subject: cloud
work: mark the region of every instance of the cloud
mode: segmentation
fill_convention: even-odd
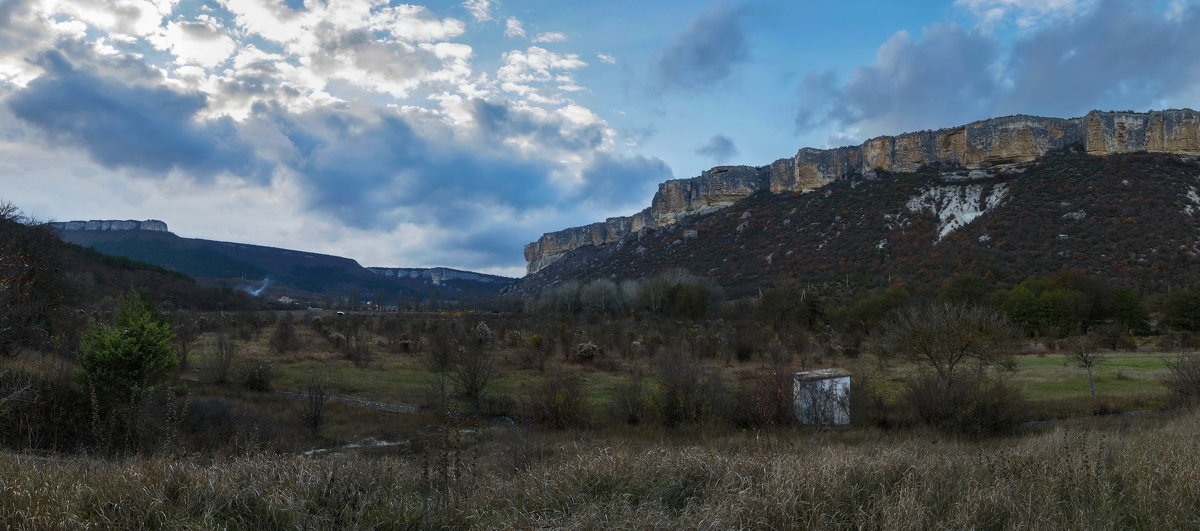
[[[705,87],[728,78],[732,73],[735,66],[749,60],[749,48],[740,23],[745,11],[732,9],[723,5],[718,5],[697,18],[660,53],[656,65],[658,83],[662,88],[677,87],[696,89]]]
[[[465,0],[462,5],[471,14],[475,21],[480,22],[488,21],[492,19],[491,12],[491,0]]]
[[[897,132],[932,127],[956,121],[965,116],[979,116],[995,95],[997,82],[990,66],[999,59],[999,45],[991,38],[954,24],[926,27],[919,40],[904,31],[896,33],[877,50],[876,63],[856,68],[848,82],[837,90],[836,98],[829,109],[829,114],[835,121],[846,124],[856,124],[872,132]]]
[[[738,155],[738,150],[733,141],[729,138],[723,135],[718,134],[709,139],[706,143],[695,150],[695,153],[712,158],[716,163],[723,163]]]
[[[1029,28],[1044,22],[1057,21],[1080,14],[1095,4],[1093,0],[956,0],[955,5],[965,8],[978,18],[982,26],[991,27],[1011,21],[1016,23],[1018,27]]]
[[[544,32],[536,35],[531,41],[535,43],[552,43],[563,42],[567,40],[567,36],[563,33],[559,32]]]
[[[646,157],[638,155],[628,157],[605,153],[600,155],[583,172],[585,184],[580,190],[580,197],[599,208],[609,208],[645,204],[658,184],[673,177],[671,170],[663,161],[655,157]]]
[[[401,116],[386,113],[379,117],[365,117],[346,112],[321,109],[299,114],[267,111],[258,118],[271,121],[288,139],[294,150],[281,162],[293,171],[307,194],[310,207],[330,215],[353,228],[387,230],[403,222],[430,224],[445,228],[469,227],[487,216],[491,207],[521,211],[550,202],[556,193],[549,181],[549,166],[537,159],[527,159],[500,151],[473,150],[467,145],[435,141],[437,132],[422,131]]]
[[[505,21],[505,27],[504,36],[512,38],[526,38],[526,32],[521,21],[515,17],[508,17]]]
[[[609,54],[601,53],[597,53],[596,57],[601,61],[608,64],[615,64],[617,61],[615,57]]]
[[[266,179],[269,172],[239,135],[231,119],[203,121],[195,119],[207,100],[201,94],[176,92],[161,86],[128,85],[83,69],[76,69],[61,53],[52,51],[42,55],[38,62],[46,71],[22,90],[13,94],[7,101],[11,112],[24,123],[41,132],[54,143],[81,148],[104,167],[133,169],[145,174],[162,176],[175,169],[203,178],[229,173],[256,180]]]
[[[640,206],[671,169],[660,160],[617,151],[619,135],[593,111],[571,98],[584,88],[575,78],[588,63],[577,54],[552,52],[537,46],[508,51],[493,70],[476,70],[473,47],[461,41],[469,25],[422,6],[380,1],[215,0],[217,5],[178,4],[173,0],[17,0],[0,3],[0,45],[0,76],[0,126],[0,185],[3,189],[25,189],[29,174],[54,175],[53,189],[72,188],[72,207],[58,207],[54,215],[80,211],[94,217],[137,217],[148,211],[199,236],[248,240],[238,227],[265,225],[270,231],[247,241],[368,258],[374,263],[440,265],[493,269],[520,268],[520,245],[544,231],[589,222],[606,213],[619,214]],[[449,3],[469,21],[496,16],[496,0]],[[54,191],[21,193],[16,196],[54,205]],[[223,213],[221,223],[204,221],[207,209]],[[505,26],[527,38],[517,18]],[[565,36],[541,33],[540,40],[560,42]],[[24,172],[10,171],[19,161],[30,161]]]
[[[192,64],[204,67],[214,67],[224,62],[236,50],[236,44],[233,39],[223,33],[214,20],[205,16],[205,19],[185,22],[171,22],[157,34],[148,39],[160,49],[168,50],[177,57],[177,61],[182,64]]]
[[[1153,6],[1140,2],[1110,0],[1102,2],[1093,11],[1070,24],[1046,29],[1021,40],[1014,46],[1006,77],[1013,87],[1006,91],[999,110],[1003,112],[1022,112],[1080,114],[1093,108],[1142,110],[1166,105],[1195,106],[1200,89],[1200,64],[1195,60],[1200,52],[1200,6],[1193,5],[1171,16],[1153,10]]]
[[[1194,105],[1200,90],[1200,64],[1194,60],[1200,50],[1200,7],[1193,5],[1161,11],[1155,4],[1128,0],[1101,0],[1092,9],[1065,22],[1029,31],[1009,43],[983,30],[948,24],[926,27],[917,38],[903,31],[895,34],[877,50],[875,62],[855,69],[849,79],[841,83],[832,72],[810,73],[800,84],[801,109],[796,116],[797,129],[833,125],[842,139],[957,125],[989,116],[1025,113],[1058,116],[1079,116],[1093,109],[1143,109]]]

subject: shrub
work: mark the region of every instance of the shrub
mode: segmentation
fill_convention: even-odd
[[[1167,362],[1168,374],[1164,380],[1163,384],[1176,394],[1178,398],[1185,402],[1194,402],[1200,399],[1200,354],[1192,353],[1181,353],[1174,360]]]
[[[575,374],[561,374],[557,375],[549,375],[533,393],[525,406],[533,421],[548,428],[558,430],[586,426],[589,417],[586,396],[582,387],[580,378]]]
[[[217,336],[214,346],[213,352],[209,359],[209,369],[212,374],[213,380],[217,383],[224,383],[228,381],[229,372],[240,348],[238,343],[227,335],[229,334],[222,333]]]
[[[947,382],[932,375],[924,375],[910,381],[903,400],[922,423],[944,431],[975,437],[1002,435],[1010,433],[1017,428],[1023,420],[1024,403],[1015,390],[1002,382],[980,377],[966,377]]]
[[[146,292],[142,291],[123,296],[119,304],[114,325],[94,324],[89,328],[83,340],[79,374],[80,383],[93,389],[108,404],[133,404],[161,386],[178,364],[173,345],[174,336],[169,322],[160,315]]]
[[[270,345],[273,351],[282,354],[291,352],[300,348],[300,339],[295,327],[294,321],[290,314],[285,313],[277,319],[275,328],[270,339]]]
[[[271,380],[272,376],[272,370],[271,363],[268,361],[253,364],[243,370],[241,379],[243,387],[248,390],[258,392],[268,392],[272,390]]]
[[[644,377],[639,372],[631,375],[627,381],[616,388],[612,402],[613,414],[619,421],[629,425],[637,425],[643,422],[650,413],[650,393],[646,386]]]

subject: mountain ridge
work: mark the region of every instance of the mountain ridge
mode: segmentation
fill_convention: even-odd
[[[90,220],[49,223],[50,227],[65,241],[97,250],[106,254],[126,257],[219,283],[258,281],[274,286],[270,292],[302,296],[306,293],[326,295],[360,292],[371,292],[411,297],[459,298],[491,295],[515,279],[447,268],[396,268],[364,267],[354,259],[328,254],[244,243],[181,237],[169,231],[166,223],[158,220]]]
[[[1191,109],[1171,109],[1141,113],[1130,111],[1093,111],[1078,118],[1059,118],[1018,115],[976,121],[962,126],[875,137],[858,145],[828,149],[802,148],[792,157],[763,166],[717,166],[689,179],[674,179],[661,183],[649,207],[630,216],[612,217],[602,222],[550,232],[524,247],[528,276],[537,272],[579,247],[608,245],[649,228],[660,228],[672,225],[687,217],[717,211],[762,190],[773,193],[812,191],[838,179],[855,175],[871,175],[878,172],[909,173],[930,164],[976,169],[995,168],[1030,162],[1048,153],[1078,144],[1089,155],[1104,155],[1144,151],[1200,156],[1200,113]]]

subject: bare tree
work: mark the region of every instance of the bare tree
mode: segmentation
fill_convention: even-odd
[[[998,434],[1008,432],[1019,423],[1022,409],[1019,396],[989,369],[1015,367],[1007,348],[1015,333],[1003,315],[993,309],[959,303],[937,303],[900,309],[888,320],[883,340],[879,344],[883,352],[914,361],[926,368],[909,379],[905,402],[923,422],[933,426],[970,435]]]
[[[463,345],[458,348],[454,369],[454,378],[459,385],[464,397],[469,401],[476,410],[481,410],[484,398],[495,372],[494,361],[491,350],[492,334],[490,328],[481,321],[468,335]]]
[[[239,344],[225,333],[221,333],[217,337],[213,352],[209,360],[210,368],[216,382],[221,383],[227,382],[230,369],[237,355],[239,348]]]
[[[957,303],[936,303],[927,305],[907,307],[896,312],[886,327],[885,340],[880,343],[885,353],[918,362],[931,368],[939,380],[948,383],[955,379],[964,368],[972,368],[978,372],[993,366],[1011,366],[1011,359],[1006,351],[1015,333],[1005,317],[997,311],[986,307]]]
[[[435,330],[430,339],[429,348],[421,360],[423,364],[430,374],[428,382],[430,407],[437,409],[446,409],[448,405],[448,398],[450,383],[450,374],[453,368],[455,359],[455,347],[446,330]]]
[[[302,421],[304,425],[314,436],[318,435],[324,422],[324,409],[330,398],[326,383],[315,374],[309,376],[305,389],[305,401],[302,413]]]
[[[1100,354],[1099,341],[1092,335],[1081,335],[1069,341],[1066,357],[1070,360],[1078,363],[1080,367],[1085,368],[1088,374],[1091,398],[1097,397],[1097,390],[1094,375],[1094,368],[1104,361],[1105,357]]]

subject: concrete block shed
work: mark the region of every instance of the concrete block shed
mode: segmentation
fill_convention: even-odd
[[[794,373],[794,415],[801,424],[814,425],[829,425],[833,424],[844,425],[850,423],[850,393],[851,374],[843,369],[823,369]]]

